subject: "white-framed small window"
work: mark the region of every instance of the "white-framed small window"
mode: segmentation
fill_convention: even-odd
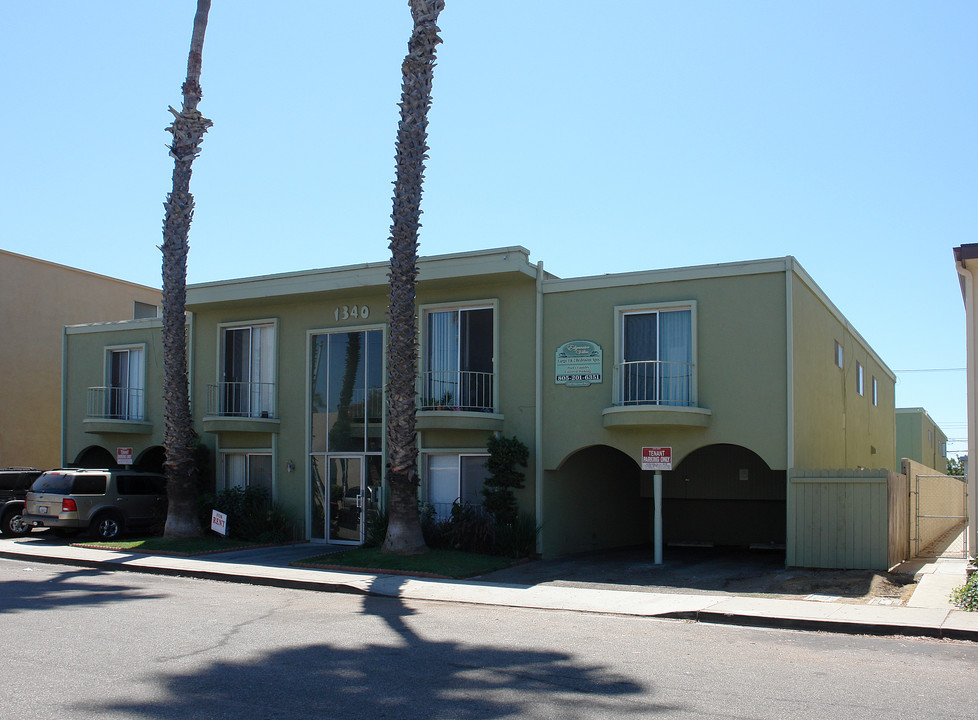
[[[482,488],[488,474],[484,466],[489,454],[481,453],[426,453],[425,474],[425,501],[434,506],[435,515],[441,520],[450,517],[452,505],[456,503],[474,506],[481,506],[483,501]]]
[[[261,487],[265,488],[270,499],[272,494],[272,454],[265,452],[222,452],[222,477],[223,489],[229,489],[235,487]]]
[[[856,365],[856,390],[859,395],[862,396],[864,395],[864,369],[861,363],[860,364],[857,360]]]
[[[217,413],[221,415],[249,417],[276,417],[275,371],[276,325],[275,321],[262,321],[251,324],[221,326],[221,354],[220,358]]]
[[[844,351],[842,345],[838,341],[834,341],[834,361],[837,367],[841,369],[844,368]]]
[[[872,405],[878,407],[878,383],[877,379],[874,375],[872,378]]]
[[[112,419],[140,421],[144,419],[145,408],[144,398],[145,350],[142,345],[129,347],[111,347],[106,349],[105,416]]]

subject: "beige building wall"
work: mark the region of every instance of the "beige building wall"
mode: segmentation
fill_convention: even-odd
[[[161,301],[160,291],[120,280],[0,250],[0,331],[4,340],[4,350],[0,356],[0,467],[24,465],[47,469],[61,465],[66,460],[61,457],[61,410],[63,329],[67,325],[92,322],[132,319],[135,315],[135,302],[158,308]]]
[[[978,276],[978,244],[967,244],[954,248],[953,252],[966,314],[967,391],[968,437],[968,513],[970,519],[967,534],[968,540],[967,545],[974,553],[978,545],[978,464],[975,460],[978,456],[978,356],[975,345],[978,334],[978,300],[976,296]]]

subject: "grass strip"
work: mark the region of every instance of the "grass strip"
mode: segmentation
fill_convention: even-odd
[[[514,562],[509,558],[442,549],[430,550],[424,554],[408,556],[385,554],[378,548],[355,548],[348,550],[313,557],[300,561],[305,564],[344,567],[366,570],[399,571],[425,574],[456,579],[480,575],[507,567]]]
[[[153,537],[141,539],[121,540],[107,542],[91,541],[80,542],[76,544],[103,549],[178,555],[195,555],[239,549],[254,546],[252,542],[224,538],[216,537],[186,538],[175,538]]]

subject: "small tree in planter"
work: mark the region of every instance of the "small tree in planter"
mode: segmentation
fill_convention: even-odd
[[[489,437],[487,444],[489,456],[484,466],[490,474],[486,479],[482,491],[484,496],[483,505],[495,520],[498,526],[514,525],[518,518],[518,508],[513,490],[524,488],[525,474],[516,468],[520,466],[526,467],[528,462],[528,447],[515,437],[493,436]]]

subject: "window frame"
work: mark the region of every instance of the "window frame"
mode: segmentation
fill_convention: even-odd
[[[451,504],[462,499],[462,459],[466,457],[477,457],[487,460],[490,456],[485,448],[442,448],[436,449],[422,449],[423,471],[423,482],[420,491],[423,502],[432,505],[443,505],[448,503],[434,502],[430,499],[431,481],[431,461],[433,457],[455,457],[455,476],[456,490],[455,497]],[[448,517],[438,514],[439,518]],[[481,501],[478,507],[482,508]]]
[[[834,340],[834,365],[840,369],[844,369],[844,347],[838,340]]]
[[[876,376],[872,376],[872,383],[871,387],[872,395],[872,403],[874,407],[878,407],[879,403],[878,388],[878,381]]]
[[[103,347],[103,384],[106,389],[104,417],[126,421],[144,421],[146,416],[145,398],[146,384],[146,343],[128,343],[130,344],[109,345]],[[138,386],[128,384],[124,386],[112,386],[113,362],[115,354],[124,352],[128,353],[127,368],[127,382],[133,378],[132,361],[132,351],[137,351],[140,357],[137,376]],[[118,417],[110,410],[112,402],[111,397],[111,390],[116,387],[128,391],[137,390],[135,412],[131,407],[131,398],[127,391],[125,417]]]
[[[421,403],[424,398],[425,375],[429,370],[429,361],[428,344],[429,340],[428,323],[428,315],[432,312],[459,311],[487,309],[492,310],[492,383],[491,412],[499,413],[499,364],[497,360],[500,356],[499,345],[500,331],[499,298],[486,298],[480,299],[419,304],[418,320],[419,362],[419,372],[417,380],[417,390],[419,401],[419,410],[423,407]]]
[[[250,396],[248,404],[249,408],[246,414],[228,413],[223,393],[219,393],[219,407],[221,415],[244,417],[250,418],[267,417],[273,418],[278,416],[278,387],[277,376],[279,364],[278,360],[279,344],[279,318],[265,318],[243,321],[222,322],[217,324],[217,346],[215,376],[218,388],[222,388],[229,382],[226,378],[226,333],[230,330],[248,329],[252,331],[251,337],[253,340],[255,328],[270,328],[272,332],[271,347],[268,358],[270,366],[268,374],[271,391],[268,401],[269,409],[264,411],[259,388],[259,406],[257,410],[252,410]],[[249,379],[247,383],[261,385],[266,381]],[[249,362],[249,377],[253,377],[255,373]],[[258,372],[259,378],[265,376],[261,367]]]
[[[618,387],[619,381],[617,369],[620,363],[624,363],[625,331],[624,327],[625,316],[645,313],[690,310],[690,362],[692,368],[689,391],[688,407],[698,407],[698,323],[697,300],[691,300],[666,301],[624,305],[615,305],[614,310],[614,367],[612,388],[612,405],[618,405]],[[656,404],[649,407],[677,407],[677,406]],[[640,408],[645,405],[633,405]]]
[[[856,361],[856,390],[859,396],[864,396],[865,392],[865,384],[864,380],[865,372],[863,365],[858,361]]]
[[[246,488],[250,486],[251,458],[257,456],[269,458],[270,471],[269,484],[269,499],[273,499],[275,492],[275,479],[274,452],[269,449],[252,449],[231,448],[220,450],[220,485],[222,490],[228,490],[233,487],[239,487]],[[228,456],[244,456],[244,464],[245,476],[243,485],[233,485],[229,483],[228,470]]]

